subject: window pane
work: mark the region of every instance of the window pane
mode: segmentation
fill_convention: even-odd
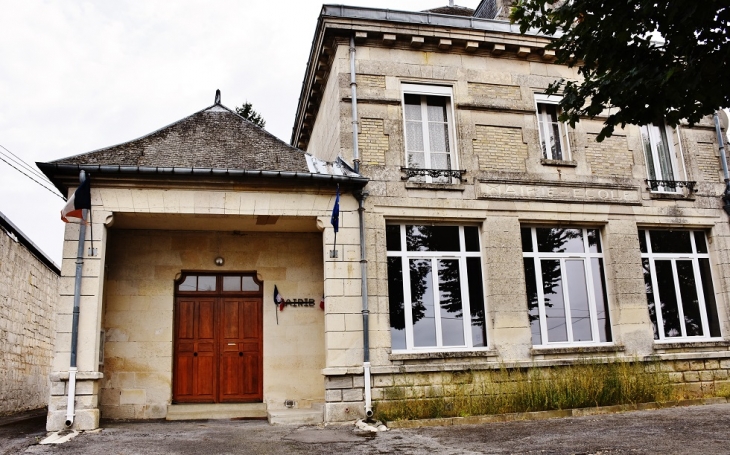
[[[474,347],[482,347],[487,346],[487,338],[486,329],[481,266],[481,258],[473,257],[468,257],[466,261],[468,280],[468,289],[470,305],[471,321],[471,329],[472,343]]]
[[[642,261],[645,285],[650,318],[653,326],[654,340],[659,339],[659,335],[656,311],[655,298],[651,277],[650,263],[648,259],[644,258]]]
[[[401,258],[391,257],[387,259],[388,273],[388,288],[391,341],[391,349],[395,350],[402,349],[406,349],[405,316],[404,311],[405,306],[404,301],[402,265]]]
[[[647,168],[647,173],[650,180],[654,180],[661,179],[657,177],[653,159],[654,153],[652,150],[651,139],[649,135],[649,131],[647,126],[641,126],[640,130],[641,132],[642,140]],[[652,188],[652,190],[656,190],[656,188]]]
[[[597,258],[592,258],[591,261],[594,291],[595,291],[596,311],[599,335],[599,342],[608,342],[612,341],[612,334],[609,317],[608,304],[603,263],[603,259]]]
[[[564,160],[563,147],[560,139],[561,137],[559,125],[558,123],[553,123],[551,126],[551,136],[550,138],[552,150],[552,159],[557,160]]]
[[[589,252],[594,253],[600,253],[602,252],[600,240],[599,229],[588,229],[587,232],[588,236]]]
[[[681,332],[677,298],[675,289],[675,285],[671,262],[666,260],[656,260],[655,264],[660,303],[660,309],[663,320],[663,329],[665,337],[677,337],[681,336]]]
[[[216,276],[198,276],[198,282],[197,291],[216,291]]]
[[[406,245],[408,251],[460,251],[459,232],[458,226],[436,226],[414,225],[406,225]]]
[[[674,175],[672,163],[666,131],[664,125],[651,127],[655,130],[657,141],[656,147],[662,174],[662,180],[674,180]]]
[[[400,225],[386,225],[386,246],[388,251],[401,251],[401,246]]]
[[[441,153],[431,153],[430,157],[431,161],[429,168],[434,169],[451,169],[450,158],[449,154]]]
[[[409,260],[413,330],[414,346],[419,347],[429,347],[436,346],[436,334],[434,300],[434,294],[432,278],[431,260],[414,259]]]
[[[705,236],[704,232],[700,231],[695,231],[694,233],[696,249],[697,249],[697,253],[704,254],[708,253],[707,245],[705,240]]]
[[[565,260],[565,267],[570,305],[573,336],[573,341],[593,341],[587,289],[584,260]]]
[[[429,137],[430,151],[436,153],[448,153],[448,128],[447,124],[430,122],[428,126],[429,132]]]
[[[643,253],[648,253],[647,245],[646,241],[645,230],[640,230],[638,231],[638,235],[640,246],[640,251]]]
[[[422,120],[421,111],[421,97],[418,95],[408,94],[404,94],[405,108],[404,106],[406,120],[415,120],[420,121]]]
[[[524,262],[526,285],[528,312],[532,335],[532,341],[533,345],[542,345],[541,335],[541,331],[539,313],[539,308],[535,267],[535,262],[533,258],[524,258]]]
[[[241,276],[223,276],[223,291],[241,291]]]
[[[242,277],[242,290],[245,291],[259,291],[260,289],[260,284],[256,282],[254,278],[250,276],[246,276]]]
[[[406,124],[406,136],[407,151],[412,152],[424,151],[423,135],[422,124],[419,122],[415,122],[407,121]]]
[[[520,231],[521,232],[522,250],[524,252],[532,252],[533,250],[532,240],[531,233],[531,228],[527,228],[523,227]]]
[[[656,231],[650,231],[650,237],[652,252],[655,253],[692,253],[692,250],[689,231],[670,231],[658,230]]]
[[[561,278],[560,260],[541,260],[543,287],[548,336],[548,342],[561,342],[568,341],[567,334],[565,308]]]
[[[541,252],[564,253],[584,253],[583,235],[581,229],[549,228],[536,228],[538,251]]]
[[[197,288],[197,277],[195,276],[187,276],[183,282],[179,284],[178,290],[181,291],[195,291]]]
[[[687,336],[702,336],[703,334],[699,303],[694,274],[692,260],[676,260],[677,272],[683,311],[685,328]]]
[[[702,283],[708,322],[711,337],[720,337],[721,335],[713,284],[712,281],[709,259],[701,258],[699,261],[699,266]]]
[[[471,252],[479,252],[479,232],[477,227],[473,226],[464,226],[465,244],[465,250]]]
[[[425,163],[425,156],[423,152],[408,152],[408,160],[407,167],[412,168],[422,169],[426,168]]]
[[[427,96],[427,106],[428,118],[429,122],[439,122],[443,123],[447,121],[446,101],[446,97],[440,96]]]
[[[458,260],[452,259],[447,260],[437,260],[441,328],[443,346],[461,346],[465,345],[464,336],[463,313],[463,307],[461,295],[461,282],[459,272],[459,264]]]

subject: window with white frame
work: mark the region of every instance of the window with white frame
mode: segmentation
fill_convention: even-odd
[[[548,160],[569,161],[571,157],[569,145],[567,125],[559,121],[560,110],[558,105],[561,100],[560,96],[550,96],[542,94],[535,94],[535,99],[537,115],[540,144],[543,158]]]
[[[612,341],[600,233],[598,229],[537,227],[523,227],[521,231],[529,317],[531,326],[533,345],[538,346],[568,344],[606,343]]]
[[[720,328],[711,273],[710,261],[705,233],[701,231],[675,230],[657,230],[639,229],[639,237],[649,311],[654,330],[654,339],[662,341],[692,340],[721,337]]]
[[[386,228],[388,287],[392,351],[415,351],[454,350],[487,347],[483,291],[479,233],[478,226],[421,225],[411,224],[388,224]]]
[[[409,84],[402,84],[405,133],[406,164],[405,169],[409,177],[417,177],[424,182],[445,183],[450,183],[458,168],[456,160],[454,135],[453,128],[452,91],[451,87]]]
[[[669,139],[668,129],[663,123],[659,125],[649,124],[640,127],[642,141],[647,170],[647,174],[651,190],[657,192],[677,192],[676,179],[676,165],[674,157],[673,143]]]

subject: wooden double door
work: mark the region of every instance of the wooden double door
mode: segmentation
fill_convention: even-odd
[[[224,291],[223,280],[232,276],[193,275],[195,279],[195,290],[180,285],[191,281],[188,276],[178,287],[175,304],[175,332],[173,388],[173,401],[179,403],[259,402],[263,400],[263,336],[262,297],[260,292]]]

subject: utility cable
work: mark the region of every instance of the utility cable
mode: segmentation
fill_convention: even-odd
[[[21,158],[5,147],[0,144],[0,148],[4,149],[6,151],[16,159],[9,158],[37,176],[51,183],[49,179],[43,174],[39,172],[31,166]],[[0,153],[4,154],[1,150]]]
[[[31,176],[27,174],[0,156],[0,160],[4,162],[14,169],[42,187],[56,196],[64,200],[66,200],[64,197],[57,193],[53,190],[49,188]]]

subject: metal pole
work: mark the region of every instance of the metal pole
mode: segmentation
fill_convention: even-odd
[[[725,185],[725,190],[722,199],[724,203],[723,208],[729,216],[730,214],[730,176],[728,171],[728,167],[725,146],[726,140],[723,136],[718,113],[715,111],[714,119],[722,166]]]
[[[73,312],[71,342],[71,352],[69,374],[68,396],[67,409],[67,418],[65,424],[68,428],[73,424],[75,413],[75,387],[77,368],[77,353],[80,299],[85,236],[86,226],[84,222],[86,218],[88,210],[84,209],[82,212],[82,221],[79,226],[79,235],[77,253]],[[79,178],[81,184],[86,180],[85,171],[81,170]]]
[[[357,89],[355,63],[356,59],[356,52],[354,35],[350,37],[350,64],[351,82],[352,114],[353,144],[353,159],[355,172],[359,174],[360,170],[360,161],[358,139],[358,124],[357,101]]]
[[[367,266],[364,214],[365,210],[364,205],[364,200],[369,194],[363,190],[361,190],[356,194],[359,204],[358,210],[360,233],[360,248],[362,311],[363,335],[363,368],[365,392],[365,410],[366,418],[372,417],[373,413],[371,399],[370,369],[369,342],[369,310],[368,299]]]

